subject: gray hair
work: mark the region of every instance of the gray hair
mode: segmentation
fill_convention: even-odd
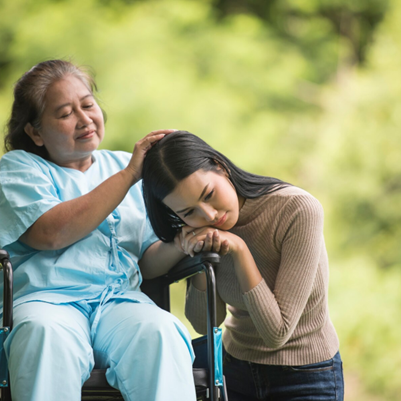
[[[37,146],[25,132],[24,128],[28,122],[36,129],[40,129],[41,120],[45,107],[45,97],[49,88],[53,83],[70,75],[80,79],[92,94],[97,90],[93,75],[87,68],[79,67],[68,61],[64,60],[49,60],[37,64],[24,74],[17,82],[14,88],[14,101],[12,107],[11,115],[7,125],[6,135],[4,139],[4,147],[6,152],[12,150],[21,149],[38,155],[47,159],[48,155],[47,150],[43,147]]]

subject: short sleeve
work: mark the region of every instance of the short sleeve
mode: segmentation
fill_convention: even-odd
[[[18,240],[21,235],[43,214],[61,202],[57,194],[57,189],[51,177],[51,174],[46,170],[45,165],[40,162],[41,158],[23,151],[18,150],[9,152],[2,157],[0,163],[0,246],[4,247]]]

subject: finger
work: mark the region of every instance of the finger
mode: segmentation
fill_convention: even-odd
[[[156,142],[165,137],[167,135],[164,133],[160,133],[156,134],[146,137],[146,141],[147,140],[152,143]]]
[[[204,241],[198,241],[195,246],[193,250],[195,253],[199,253],[201,251],[205,249],[203,249],[204,247]]]
[[[229,244],[228,240],[224,240],[221,244],[221,248],[219,253],[222,257],[223,256],[229,253]]]
[[[156,130],[151,132],[148,134],[149,136],[153,135],[162,134],[166,134],[166,135],[173,132],[177,131],[177,129],[159,129],[161,130]]]
[[[185,250],[188,255],[193,256],[193,249],[199,240],[194,238],[189,238],[189,240],[187,235],[185,242],[186,242],[185,246]]]
[[[185,239],[187,235],[186,229],[187,231],[191,227],[183,225],[185,226],[182,226],[180,231],[178,232],[177,233],[175,238],[173,239],[178,242],[183,252],[187,254],[187,250],[186,249],[187,245],[187,241]]]
[[[194,238],[199,234],[192,228],[188,226],[187,225],[188,231],[186,229],[184,240],[183,238],[183,242],[188,244]]]
[[[148,141],[147,148],[146,150],[148,150],[152,147],[167,135],[177,130],[173,129],[170,129],[166,130],[165,128],[165,130],[161,130],[153,131],[143,138],[143,140]]]
[[[204,241],[195,240],[195,241],[192,240],[189,245],[187,249],[188,254],[192,257],[195,255],[195,246],[196,248],[201,250],[204,244]]]
[[[190,253],[190,251],[194,245],[195,244],[191,244],[191,241],[192,237],[187,236],[189,235],[184,235],[186,236],[182,239],[182,248],[183,248],[185,253],[189,255]]]
[[[219,253],[221,249],[221,240],[220,235],[218,230],[215,230],[213,233],[213,248],[212,248],[215,252]]]
[[[157,130],[153,131],[148,134],[143,138],[136,143],[135,146],[134,150],[135,152],[135,148],[140,148],[139,149],[144,151],[145,155],[150,148],[165,136],[173,132],[178,131],[175,129],[160,129],[162,130]]]
[[[152,148],[152,146],[165,137],[166,134],[162,133],[158,134],[156,134],[151,136],[147,136],[135,144],[134,152],[136,150],[144,152],[146,154],[147,151]]]
[[[194,228],[187,226],[186,230],[185,231],[185,238],[189,239],[197,235],[198,233]]]
[[[213,234],[209,232],[206,236],[203,248],[203,251],[210,251],[212,249],[213,243]]]
[[[189,227],[188,226],[184,226],[183,228],[182,226],[180,237],[182,247],[185,248],[187,243],[190,238],[188,235],[188,231],[187,231]]]

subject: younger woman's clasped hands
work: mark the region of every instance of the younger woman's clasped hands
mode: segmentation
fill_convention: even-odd
[[[174,241],[177,248],[186,254],[192,257],[197,253],[204,251],[217,252],[221,257],[231,252],[235,247],[232,237],[237,237],[229,232],[221,231],[212,227],[207,227],[195,228],[188,226],[183,226],[181,232],[177,234]]]

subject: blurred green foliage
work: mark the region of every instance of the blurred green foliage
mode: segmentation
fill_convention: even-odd
[[[320,200],[326,211],[325,233],[331,264],[330,304],[332,316],[340,337],[346,377],[347,399],[353,401],[398,400],[401,392],[401,327],[396,318],[400,314],[401,236],[401,81],[398,74],[401,69],[401,4],[393,0],[268,0],[147,0],[0,0],[0,124],[4,127],[10,111],[13,84],[28,68],[45,59],[68,58],[77,63],[92,66],[96,72],[102,106],[109,114],[103,148],[131,150],[136,141],[149,131],[160,128],[186,129],[200,136],[245,169],[261,174],[279,177],[306,189]],[[173,296],[173,305],[183,302],[183,285],[179,284]],[[184,319],[180,308],[177,313]]]

